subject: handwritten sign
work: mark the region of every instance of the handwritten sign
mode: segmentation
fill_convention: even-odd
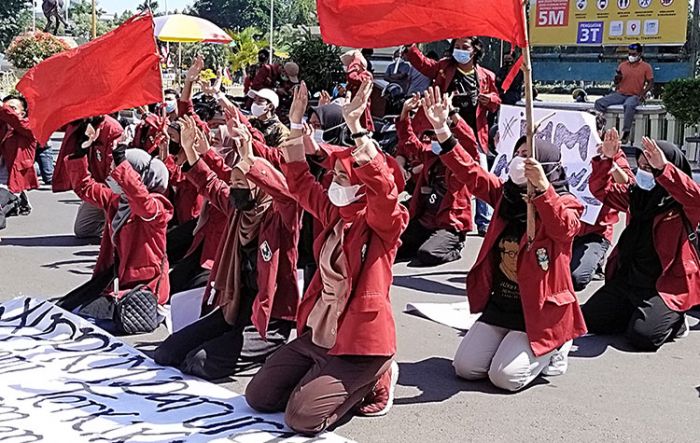
[[[282,414],[260,414],[250,409],[242,396],[210,383],[184,375],[175,369],[158,366],[143,354],[82,319],[47,302],[21,297],[0,305],[0,440],[25,443],[38,442],[215,442],[232,441],[244,443],[281,442],[349,442],[333,433],[325,433],[311,439],[298,436],[286,427]]]
[[[556,110],[541,108],[534,108],[535,122],[555,112],[553,116],[545,121],[538,130],[536,137],[548,140],[561,149],[562,157],[562,164],[566,171],[569,182],[570,191],[584,204],[585,208],[581,221],[594,225],[603,204],[590,193],[588,183],[591,173],[591,160],[597,153],[597,147],[601,142],[596,130],[595,116],[586,112]],[[492,170],[494,174],[506,181],[508,174],[508,168],[516,141],[526,133],[525,112],[523,107],[502,105],[500,110],[499,119],[499,131],[500,139],[497,149],[498,154]]]

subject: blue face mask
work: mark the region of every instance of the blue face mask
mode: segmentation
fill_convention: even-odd
[[[436,155],[440,155],[442,151],[442,148],[439,142],[437,141],[432,141],[431,144],[431,148],[432,152]]]
[[[471,59],[472,58],[472,54],[470,50],[456,49],[457,48],[453,49],[453,54],[452,54],[455,61],[460,64],[464,64],[468,63]]]
[[[165,102],[166,111],[168,114],[174,112],[176,109],[177,104],[176,101],[172,100],[169,100]]]
[[[651,191],[656,185],[655,179],[652,173],[646,171],[642,169],[638,169],[635,177],[637,186],[641,189],[647,191]]]

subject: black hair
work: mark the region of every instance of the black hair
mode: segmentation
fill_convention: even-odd
[[[439,60],[439,56],[437,52],[433,50],[430,50],[426,55],[427,58],[435,60]]]
[[[481,40],[476,36],[470,36],[468,37],[464,37],[461,39],[467,40],[471,43],[473,50],[473,59],[474,63],[478,63],[483,55],[483,46]],[[451,54],[455,48],[456,40],[458,39],[452,39],[449,50]]]
[[[265,48],[258,50],[258,57],[260,57],[260,55],[265,55],[265,57],[269,57],[270,53],[271,52],[267,49]]]
[[[6,96],[3,100],[3,104],[11,100],[17,100],[21,102],[24,108],[26,114],[28,115],[28,104],[26,100],[23,96],[11,94],[11,95]]]
[[[526,143],[527,139],[528,138],[524,135],[517,140],[515,144],[514,150],[513,152],[517,151],[522,145]]]
[[[164,95],[172,94],[176,96],[177,99],[181,98],[179,92],[174,89],[170,88],[164,90]]]

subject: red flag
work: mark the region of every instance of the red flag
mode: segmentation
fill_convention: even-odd
[[[503,91],[507,91],[510,87],[513,82],[520,71],[524,60],[522,55],[513,65],[507,76],[505,78],[503,82],[501,87]]]
[[[317,7],[322,36],[326,43],[357,48],[377,48],[463,37],[472,35],[498,38],[512,43],[520,47],[527,47],[521,0],[317,0]]]
[[[30,70],[20,81],[16,89],[27,98],[29,106],[29,124],[39,142],[44,145],[55,130],[76,119],[111,113],[119,110],[163,101],[159,57],[154,36],[153,17],[149,14],[133,17],[113,31],[80,47],[60,53],[42,62]]]

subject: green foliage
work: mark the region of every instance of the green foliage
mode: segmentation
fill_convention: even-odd
[[[0,0],[0,51],[5,49],[15,36],[19,35],[24,29],[23,25],[27,18],[31,21],[31,15],[29,11],[30,6],[26,0]]]
[[[64,42],[51,34],[37,31],[36,33],[31,33],[20,36],[14,39],[6,51],[6,55],[9,61],[17,68],[24,69],[31,68],[43,60],[53,55],[63,51],[69,49],[68,45]]]
[[[331,90],[336,83],[344,81],[345,75],[340,60],[341,48],[325,44],[319,36],[315,36],[307,29],[301,28],[295,33],[290,32],[287,37],[291,39],[283,44],[289,47],[289,58],[298,64],[300,68],[300,77],[306,82],[310,92],[316,92],[322,90]]]
[[[197,55],[203,55],[204,57],[205,66],[210,67],[223,67],[226,63],[229,51],[225,45],[209,43],[182,43],[183,67],[185,69],[191,65]],[[175,45],[171,44],[171,50],[175,52],[176,48]]]
[[[667,111],[673,115],[682,122],[689,125],[693,124],[700,123],[700,78],[694,78],[692,79],[679,79],[673,80],[666,84],[664,90],[662,98]]]
[[[69,10],[69,22],[72,26],[72,35],[79,39],[90,40],[92,31],[92,4],[91,0],[80,0],[80,2],[72,3]],[[97,19],[97,36],[100,36],[114,29],[115,23],[107,22]],[[106,11],[100,8],[98,3],[96,12],[98,17],[106,13]]]
[[[146,0],[140,3],[137,7],[138,12],[143,12],[150,9],[151,11],[155,13],[158,9],[159,6],[158,1],[152,0]]]
[[[229,62],[235,72],[257,63],[257,55],[260,49],[267,46],[267,42],[257,38],[262,34],[256,27],[248,27],[237,33],[235,32],[227,31],[233,39],[233,47],[229,56]]]
[[[264,29],[269,29],[270,6],[270,0],[197,0],[191,8],[192,12],[225,28],[236,30],[254,26]],[[275,27],[279,27],[285,24],[297,25],[312,25],[317,24],[315,0],[274,0],[274,17]]]

